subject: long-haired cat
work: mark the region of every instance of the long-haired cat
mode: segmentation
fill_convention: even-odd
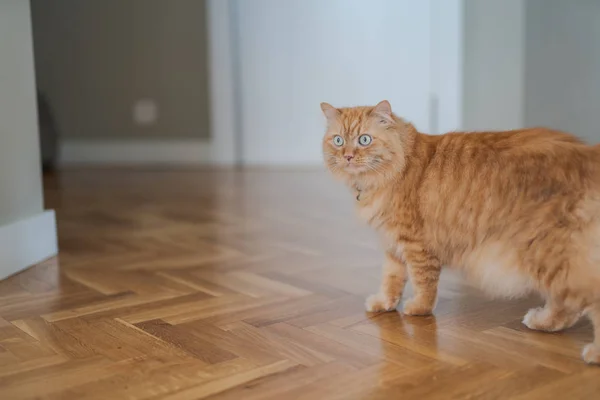
[[[569,134],[546,129],[531,129],[500,132],[449,133],[442,135],[427,135],[418,132],[414,126],[393,114],[389,102],[383,101],[374,107],[336,108],[326,103],[320,105],[329,123],[323,142],[324,160],[334,176],[344,181],[353,191],[359,216],[380,233],[386,251],[381,288],[378,293],[367,298],[367,311],[386,311],[396,309],[408,277],[414,287],[414,297],[404,303],[403,312],[410,315],[431,314],[436,302],[438,281],[442,265],[458,268],[487,292],[499,296],[516,297],[535,292],[545,298],[545,306],[528,311],[522,322],[531,329],[556,332],[574,325],[585,313],[594,324],[595,340],[583,349],[583,359],[589,363],[600,364],[600,148],[589,146]]]

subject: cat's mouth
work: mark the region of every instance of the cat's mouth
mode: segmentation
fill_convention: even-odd
[[[354,173],[364,172],[367,169],[365,165],[359,164],[352,162],[348,162],[344,167],[344,168],[347,172]]]

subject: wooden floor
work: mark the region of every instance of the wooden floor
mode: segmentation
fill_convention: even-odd
[[[364,297],[378,289],[380,256],[375,235],[355,221],[351,196],[320,172],[179,172],[98,170],[69,172],[45,179],[47,206],[57,210],[61,251],[59,259],[53,259],[0,283],[0,399],[311,399],[552,399],[600,399],[600,368],[586,366],[579,357],[583,343],[591,341],[591,327],[585,321],[563,334],[547,334],[528,331],[520,322],[529,307],[540,304],[539,300],[490,301],[475,289],[463,285],[457,276],[445,273],[435,317],[406,317],[396,312],[374,315],[363,312]]]

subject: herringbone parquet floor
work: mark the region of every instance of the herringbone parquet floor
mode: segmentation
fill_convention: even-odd
[[[177,172],[96,170],[67,172],[46,179],[47,206],[57,209],[61,251],[59,259],[52,259],[0,283],[0,399],[313,399],[600,399],[600,368],[587,366],[580,360],[581,345],[591,340],[591,328],[585,321],[563,334],[546,334],[528,331],[519,322],[528,308],[540,303],[535,298],[519,301],[491,301],[450,273],[445,273],[435,317],[406,317],[396,313],[371,315],[364,312],[363,299],[378,288],[380,255],[375,235],[355,221],[351,197],[321,172]]]

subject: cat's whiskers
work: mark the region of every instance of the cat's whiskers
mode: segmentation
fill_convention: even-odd
[[[366,164],[367,168],[371,171],[373,172],[377,175],[386,179],[387,179],[390,174],[389,169],[388,169],[383,166],[379,164],[374,165],[372,164]]]

